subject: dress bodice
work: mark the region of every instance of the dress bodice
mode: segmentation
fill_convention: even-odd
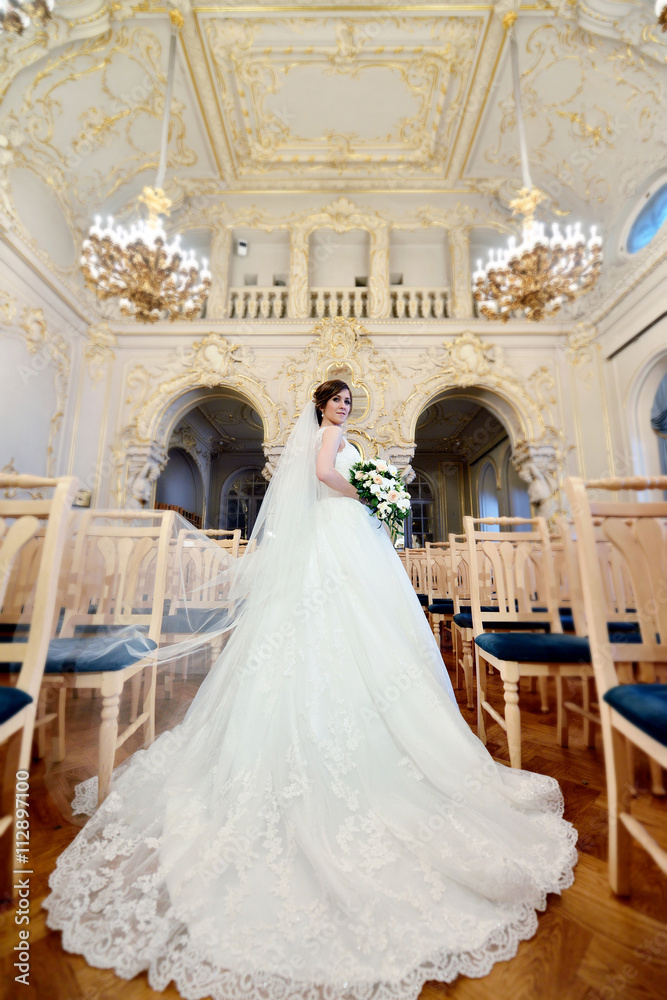
[[[349,481],[351,468],[360,458],[359,454],[356,448],[343,437],[344,445],[343,449],[338,452],[335,459],[335,468],[345,479]],[[336,498],[345,499],[344,495],[322,483],[319,483],[319,499],[329,499]],[[322,438],[323,430],[321,427],[317,435],[317,442],[318,452],[322,442]]]

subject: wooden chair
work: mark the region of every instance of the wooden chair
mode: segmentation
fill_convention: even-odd
[[[468,547],[466,536],[452,533],[449,538],[452,567],[454,602],[454,614],[452,620],[452,642],[456,672],[456,687],[460,687],[460,671],[463,675],[466,690],[467,708],[474,709],[474,635],[471,609],[472,591],[471,579],[474,573],[477,579],[483,608],[494,608],[493,580],[489,572],[489,566],[477,553],[472,561]]]
[[[229,580],[225,575],[226,562],[236,557],[228,544],[221,545],[215,536],[208,541],[209,533],[182,528],[178,533],[169,572],[169,584],[166,596],[169,609],[162,622],[162,641],[171,645],[189,640],[196,634],[203,637],[210,632],[210,640],[197,645],[196,656],[208,655],[209,664],[225,643],[225,634],[218,631],[227,616]],[[173,681],[176,663],[171,660],[165,676],[165,697],[170,698],[173,692]],[[182,679],[187,680],[189,654],[185,651],[181,657]],[[239,531],[230,539],[224,539],[238,549]]]
[[[427,617],[428,617],[427,607],[428,603],[427,584],[427,575],[426,552],[426,548],[404,548],[400,555],[402,561],[420,603]]]
[[[471,582],[473,631],[477,655],[477,714],[479,739],[486,743],[485,713],[491,716],[507,733],[511,767],[521,768],[521,719],[519,705],[519,681],[521,677],[555,678],[557,695],[557,736],[562,747],[567,745],[567,715],[563,706],[562,678],[570,676],[584,677],[592,674],[588,644],[585,637],[563,634],[558,608],[558,599],[548,529],[544,519],[502,518],[474,519],[466,516],[465,524],[470,560],[477,555],[489,561],[494,582],[496,610],[483,610],[478,575],[473,574]],[[501,715],[487,700],[487,664],[499,672],[504,686],[505,714]],[[531,532],[475,531],[475,523],[499,526],[532,525]]]
[[[428,601],[427,607],[429,620],[434,634],[440,645],[440,625],[444,624],[445,629],[451,633],[451,624],[454,612],[454,606],[451,571],[451,555],[449,542],[430,542],[426,541],[425,546],[427,597]]]
[[[222,548],[229,552],[236,559],[239,554],[239,547],[241,536],[241,529],[207,529],[202,531],[202,534],[212,539]]]
[[[49,643],[44,682],[59,688],[97,690],[101,695],[101,718],[98,749],[98,800],[100,804],[107,796],[117,750],[143,725],[144,746],[151,745],[155,735],[155,696],[157,665],[154,653],[160,641],[165,599],[168,553],[174,530],[175,515],[172,511],[92,510],[83,513],[78,524],[72,559],[72,568],[62,624],[56,638]],[[126,680],[133,683],[131,721],[119,735],[118,721],[120,700]],[[64,719],[60,718],[60,758],[64,755]],[[143,672],[144,698],[141,713],[136,712]]]
[[[17,795],[16,780],[18,774],[28,779],[37,704],[48,650],[50,629],[56,605],[60,561],[65,543],[67,521],[78,483],[74,477],[50,479],[26,475],[10,476],[2,474],[0,478],[0,490],[55,489],[51,500],[0,499],[0,608],[4,608],[9,582],[21,551],[29,550],[29,561],[34,573],[30,594],[24,589],[23,623],[26,627],[17,642],[16,629],[4,635],[0,647],[2,662],[16,664],[15,684],[0,686],[0,743],[8,744],[0,816],[0,845],[5,862],[1,870],[0,898],[7,900],[12,898],[12,871],[19,866],[16,856],[19,839],[15,821],[22,819],[21,796]],[[40,545],[32,544],[42,526]],[[15,595],[10,598],[9,604],[17,608]]]
[[[609,825],[609,878],[612,891],[621,896],[631,892],[631,839],[637,840],[661,869],[667,875],[667,853],[631,813],[633,778],[627,744],[647,754],[655,777],[656,770],[667,768],[667,669],[667,502],[613,502],[591,499],[588,491],[667,490],[667,476],[654,479],[640,478],[588,481],[571,477],[565,484],[576,528],[583,596],[600,711],[605,758]],[[609,608],[608,575],[599,559],[599,534],[611,547],[615,555],[617,600],[626,600],[624,579],[630,583],[640,631],[639,637],[611,642],[607,620]]]

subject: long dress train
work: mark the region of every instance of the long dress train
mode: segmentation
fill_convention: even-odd
[[[496,765],[461,717],[433,635],[388,536],[360,503],[330,492],[314,507],[309,561],[301,594],[283,592],[278,580],[248,654],[248,629],[242,622],[196,696],[183,723],[115,771],[110,795],[59,859],[46,903],[49,927],[62,930],[63,947],[128,979],[147,969],[151,987],[161,990],[173,979],[183,998],[290,1000],[406,1000],[417,997],[424,981],[486,975],[495,961],[512,957],[520,941],[533,935],[548,892],[559,892],[573,881],[576,832],[562,817],[562,795],[555,779]],[[359,454],[348,443],[335,461],[345,477]]]

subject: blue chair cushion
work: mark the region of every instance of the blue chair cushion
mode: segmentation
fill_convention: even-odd
[[[611,639],[613,634],[620,635],[640,634],[640,627],[639,622],[622,622],[612,621],[607,623],[608,631]]]
[[[564,632],[572,633],[575,632],[575,626],[573,617],[571,613],[564,614],[561,610],[560,615],[561,626]]]
[[[483,628],[488,629],[498,629],[516,631],[530,630],[537,628],[548,632],[550,629],[550,622],[538,619],[534,622],[482,621]],[[473,629],[473,618],[471,613],[460,613],[454,616],[454,621],[460,628]],[[482,609],[482,611],[487,610],[498,610],[496,609]]]
[[[604,700],[622,716],[642,731],[667,747],[667,684],[644,683],[622,685],[611,689],[603,695]]]
[[[4,686],[0,688],[0,724],[6,722],[15,715],[22,709],[33,701],[32,697],[25,691],[12,687]]]
[[[417,593],[417,597],[421,606],[426,607],[428,606],[428,594]]]
[[[142,659],[158,646],[156,642],[140,634],[134,634],[126,638],[114,638],[112,635],[92,638],[72,638],[52,639],[49,643],[45,667],[46,674],[118,671]],[[21,664],[9,661],[13,644],[0,642],[0,663],[7,664],[2,670],[15,673],[20,670]]]
[[[435,599],[433,603],[428,606],[428,611],[435,614],[452,614],[454,610],[454,603],[452,599],[446,599]]]
[[[173,614],[164,617],[162,621],[162,632],[168,634],[188,634],[200,631],[214,631],[227,626],[229,616],[226,608],[193,608],[188,611],[180,609]]]
[[[590,650],[588,640],[583,637],[545,633],[522,633],[486,633],[476,637],[475,642],[480,649],[502,660],[521,662],[548,663],[590,663]]]
[[[5,622],[0,624],[0,638],[3,639],[11,637],[18,633],[29,633],[30,625],[28,622],[24,623],[15,623]]]
[[[627,638],[635,635],[639,636],[639,622],[617,622],[613,621],[607,623],[609,638],[611,642],[640,641],[639,639]],[[575,626],[572,614],[565,614],[561,611],[560,615],[561,625],[564,632],[571,633],[575,632]]]

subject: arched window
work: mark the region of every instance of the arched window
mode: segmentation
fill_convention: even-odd
[[[421,473],[417,472],[414,479],[407,487],[411,497],[411,511],[405,523],[405,546],[419,548],[424,547],[426,541],[434,541],[434,509],[433,496],[430,484],[425,476]]]
[[[644,204],[634,220],[630,229],[627,239],[627,252],[633,254],[645,247],[654,237],[661,228],[667,219],[667,184],[663,184]]]
[[[241,529],[242,538],[249,539],[264,496],[268,487],[268,483],[261,474],[260,470],[253,469],[236,473],[228,482],[223,491],[222,513],[220,527],[224,529]]]
[[[658,387],[654,400],[651,412],[651,425],[654,431],[659,435],[660,465],[661,474],[667,475],[667,374],[662,379]]]
[[[495,468],[491,462],[486,462],[480,473],[479,480],[479,503],[480,517],[486,518],[499,516],[499,508],[496,472]],[[494,525],[482,525],[482,530],[494,530]]]

